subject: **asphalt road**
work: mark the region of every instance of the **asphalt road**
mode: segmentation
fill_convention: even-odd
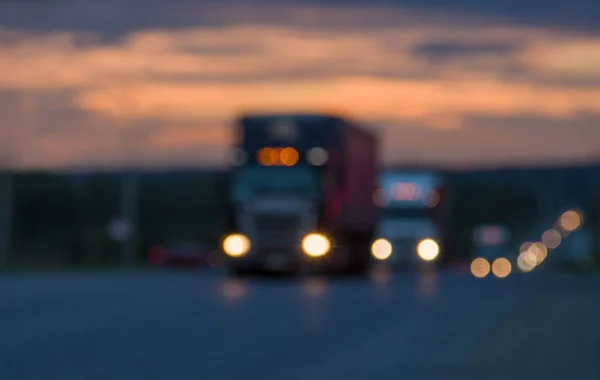
[[[381,272],[369,279],[260,279],[232,280],[219,273],[196,271],[152,271],[57,275],[13,275],[0,278],[0,378],[4,380],[69,380],[120,380],[255,379],[259,380],[444,379],[546,379],[600,379],[600,278],[540,273],[478,280],[468,274],[451,272],[388,274]]]

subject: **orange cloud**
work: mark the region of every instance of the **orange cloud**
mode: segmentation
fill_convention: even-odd
[[[199,119],[206,118],[220,119],[224,122],[232,117],[235,112],[246,109],[288,110],[293,109],[341,109],[365,119],[382,117],[397,122],[417,122],[444,127],[444,120],[476,114],[495,116],[508,116],[516,114],[535,114],[556,117],[572,117],[582,113],[600,113],[600,90],[585,88],[566,88],[559,86],[536,86],[520,83],[504,83],[497,81],[389,80],[351,77],[325,80],[272,81],[268,83],[220,84],[164,84],[132,83],[126,90],[104,89],[88,92],[82,95],[78,103],[81,107],[96,112],[122,118],[139,118]]]
[[[137,124],[142,129],[145,122],[164,125],[163,130],[149,137],[132,155],[151,155],[160,161],[171,151],[185,152],[176,159],[209,160],[224,151],[229,142],[227,127],[234,114],[246,109],[287,110],[301,109],[342,110],[369,122],[384,120],[385,141],[399,140],[396,146],[386,145],[384,158],[389,161],[406,158],[404,153],[412,150],[397,137],[410,128],[411,136],[430,136],[425,127],[443,129],[444,142],[433,148],[431,144],[420,140],[422,149],[431,149],[425,156],[445,162],[487,157],[493,161],[521,154],[526,157],[561,155],[554,144],[566,141],[564,134],[549,143],[515,152],[508,133],[474,132],[486,126],[473,121],[473,115],[501,118],[523,115],[559,120],[576,119],[585,115],[600,115],[600,39],[551,30],[478,23],[441,21],[427,14],[376,8],[365,11],[301,7],[292,12],[289,8],[276,7],[272,12],[293,14],[297,23],[250,23],[240,26],[201,27],[176,30],[142,30],[125,36],[118,44],[101,44],[92,36],[68,32],[37,35],[0,29],[0,36],[9,35],[12,42],[0,48],[0,72],[11,74],[0,76],[0,90],[50,94],[68,89],[73,96],[63,104],[102,118],[104,125],[103,139],[82,135],[77,138],[77,147],[67,147],[74,142],[72,137],[36,143],[40,153],[53,157],[56,164],[93,159],[85,151],[96,151],[96,160],[101,161],[113,154],[117,129]],[[439,60],[418,53],[419,47],[434,44],[467,47],[502,45],[515,47],[503,52],[458,50]],[[256,20],[261,16],[237,7],[234,11]],[[357,20],[369,20],[370,28],[352,27]],[[308,27],[329,20],[338,27]],[[46,119],[42,113],[33,128],[42,129]],[[62,121],[66,126],[76,122],[66,116]],[[576,152],[563,148],[566,155],[576,156]],[[187,128],[195,123],[202,124],[201,128]],[[212,12],[230,14],[216,7]]]
[[[594,40],[586,40],[576,41],[570,40],[564,41],[558,40],[550,43],[550,41],[533,46],[524,53],[524,61],[541,72],[545,74],[561,78],[578,79],[594,81],[598,84],[600,83],[600,39]]]

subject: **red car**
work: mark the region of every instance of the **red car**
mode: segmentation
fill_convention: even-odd
[[[151,264],[159,266],[206,266],[210,265],[211,251],[195,243],[172,243],[162,246],[156,246],[149,250],[148,257]]]

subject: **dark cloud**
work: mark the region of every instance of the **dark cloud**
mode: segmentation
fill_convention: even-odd
[[[412,53],[419,57],[434,61],[442,61],[459,57],[468,59],[468,56],[480,55],[491,56],[491,55],[501,57],[518,51],[522,46],[518,43],[479,44],[437,41],[429,41],[413,47]]]
[[[494,26],[477,18],[483,16],[531,25],[567,26],[593,31],[575,16],[589,17],[600,3],[575,0],[566,12],[554,1],[491,3],[462,0],[452,1],[434,0],[425,6],[413,1],[303,1],[297,4],[327,5],[334,8],[321,12],[302,7],[296,12],[281,6],[269,8],[266,1],[242,2],[235,6],[189,0],[105,0],[65,0],[56,2],[0,3],[0,27],[20,28],[25,32],[48,30],[73,30],[89,32],[72,37],[37,35],[24,39],[22,32],[0,33],[0,48],[13,47],[14,55],[6,54],[6,71],[16,73],[14,62],[22,62],[20,81],[5,81],[7,88],[47,88],[55,91],[38,95],[35,113],[25,111],[13,93],[0,94],[0,124],[13,129],[35,125],[21,134],[24,164],[61,166],[70,164],[109,165],[124,159],[149,163],[217,162],[227,146],[223,131],[228,113],[249,101],[279,104],[279,100],[295,94],[299,103],[340,103],[364,117],[382,117],[386,162],[423,162],[433,164],[480,164],[503,161],[521,162],[576,159],[595,148],[600,140],[600,129],[589,129],[600,124],[598,117],[580,115],[581,110],[596,110],[598,78],[584,53],[593,49],[594,43],[569,51],[579,41],[571,35],[508,28],[488,29],[479,36],[475,25]],[[149,28],[168,28],[230,24],[287,25],[291,27],[231,29],[212,28],[188,33],[140,33],[134,36],[122,34]],[[124,79],[142,105],[139,113],[115,99],[120,96],[113,79]],[[413,15],[366,8],[380,6],[431,10],[440,24],[432,26],[419,11]],[[135,133],[125,158],[121,157],[118,116]],[[547,67],[538,55],[559,57],[564,52],[581,58]],[[96,112],[86,112],[72,103],[77,92],[86,102],[76,103]],[[537,116],[489,117],[524,112],[536,112]],[[17,46],[21,40],[35,41],[21,50]],[[346,30],[312,32],[312,27]],[[562,84],[554,86],[535,86],[531,83]],[[366,11],[347,11],[353,5]],[[378,27],[377,33],[359,28]],[[260,45],[277,30],[280,34]],[[394,33],[388,33],[385,26],[395,26]],[[68,85],[74,92],[60,91]],[[107,43],[120,45],[95,48]],[[561,46],[560,36],[569,40]],[[56,61],[53,50],[63,59]],[[585,93],[579,86],[594,90]],[[471,112],[489,113],[480,117]],[[398,113],[394,107],[406,107]]]
[[[455,13],[455,12],[496,19],[504,22],[531,25],[536,25],[587,31],[600,32],[600,2],[596,0],[574,0],[570,1],[558,0],[514,0],[492,1],[470,0],[431,0],[425,1],[409,0],[299,0],[305,4],[328,4],[340,6],[349,5],[378,5],[401,6],[430,11]],[[290,1],[297,4],[300,1]]]
[[[549,83],[549,79],[556,80],[556,78],[547,78],[542,74],[528,67],[522,62],[514,58],[521,49],[528,49],[525,45],[517,41],[510,43],[505,42],[493,43],[477,43],[437,40],[432,40],[414,45],[410,52],[415,58],[424,60],[434,67],[441,68],[450,63],[458,64],[467,71],[492,73],[498,77],[506,78],[506,80],[536,83]],[[498,62],[502,62],[501,66],[494,64]]]
[[[334,27],[340,21],[356,27],[368,27],[373,20],[369,18],[352,17],[335,20],[324,18],[317,13],[300,20],[292,14],[282,14],[279,9],[284,5],[324,6],[337,7],[341,10],[350,6],[359,8],[384,7],[401,7],[437,13],[443,19],[450,22],[456,14],[500,20],[504,22],[525,25],[536,25],[570,29],[596,33],[600,32],[600,2],[596,0],[515,0],[493,1],[469,0],[433,0],[425,2],[413,0],[304,0],[283,2],[271,0],[203,1],[185,0],[109,0],[101,1],[79,0],[0,2],[0,26],[38,30],[82,30],[99,32],[108,41],[130,31],[148,28],[168,28],[247,23],[289,23],[300,22],[327,27],[331,22]],[[377,25],[401,26],[398,20],[381,12]]]

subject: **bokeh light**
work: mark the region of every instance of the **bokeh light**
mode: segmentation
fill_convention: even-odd
[[[498,245],[507,240],[507,234],[504,229],[497,226],[488,226],[477,230],[476,237],[479,243],[488,246],[493,246]]]
[[[273,151],[269,148],[262,148],[257,152],[256,157],[258,163],[264,166],[269,166],[273,165],[272,161],[271,160],[271,151]]]
[[[487,276],[490,272],[490,265],[488,261],[484,258],[479,257],[473,260],[470,267],[471,272],[475,277],[479,278],[483,278]]]
[[[234,234],[227,236],[223,242],[222,248],[225,253],[232,257],[239,257],[245,255],[249,251],[251,247],[251,243],[249,239],[245,236],[241,234]]]
[[[431,261],[435,259],[439,254],[440,249],[438,243],[432,239],[424,239],[419,243],[417,248],[417,252],[420,258],[426,261]]]
[[[410,183],[397,183],[391,186],[390,192],[395,200],[402,201],[415,201],[421,197],[422,190],[420,184]]]
[[[546,247],[550,249],[554,249],[558,247],[561,243],[562,241],[562,237],[560,233],[560,232],[555,229],[550,229],[546,231],[545,231],[542,236],[542,242]]]
[[[240,166],[246,163],[247,159],[246,153],[244,150],[240,149],[233,149],[231,153],[230,154],[230,161],[231,165],[236,166]]]
[[[284,166],[294,166],[299,160],[299,155],[297,151],[293,148],[287,147],[289,148],[284,148],[280,153],[280,160]]]
[[[581,215],[577,212],[573,210],[569,210],[562,214],[559,220],[559,224],[561,228],[565,231],[570,232],[574,231],[580,227],[582,223],[582,219]]]
[[[531,242],[526,242],[522,244],[519,249],[519,252],[522,253],[526,251],[531,247],[533,243]]]
[[[532,271],[535,267],[536,265],[534,261],[532,259],[532,255],[533,255],[530,251],[526,251],[518,255],[517,264],[518,268],[523,272],[528,272]]]
[[[331,247],[331,244],[329,240],[326,236],[319,234],[314,233],[308,235],[303,239],[302,243],[302,247],[305,253],[310,256],[315,257],[323,256],[328,253]]]
[[[307,159],[309,163],[316,166],[320,166],[325,164],[328,161],[329,157],[328,153],[325,149],[318,147],[314,147],[316,148],[311,148],[307,153]]]
[[[558,220],[554,223],[552,228],[560,233],[561,237],[563,240],[571,234],[571,232],[563,229],[560,222],[560,218],[558,218]]]
[[[268,161],[270,165],[280,165],[281,163],[281,153],[282,149],[280,148],[271,148],[267,150],[269,156]]]
[[[535,267],[538,263],[538,259],[536,255],[533,251],[533,250],[530,249],[522,253],[518,256],[522,258],[525,263],[533,267]]]
[[[256,155],[257,162],[264,166],[293,166],[297,164],[299,160],[299,153],[295,149],[290,147],[284,148],[263,148],[258,151]]]
[[[392,246],[390,242],[385,239],[377,239],[372,245],[372,254],[376,259],[380,260],[384,260],[390,257],[392,253]]]
[[[512,270],[512,266],[509,260],[505,258],[497,258],[492,264],[492,271],[495,276],[499,278],[505,278],[510,274]]]
[[[548,250],[546,246],[541,242],[536,242],[531,245],[531,246],[527,252],[529,252],[534,255],[536,261],[536,265],[540,265],[546,258],[548,253]]]

